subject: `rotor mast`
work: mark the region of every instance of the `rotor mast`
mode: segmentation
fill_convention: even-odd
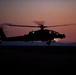
[[[40,26],[37,27],[40,27],[41,31],[42,30],[46,27],[44,25],[45,21],[35,21],[33,22]]]
[[[41,30],[43,30],[45,27],[42,25],[40,25]]]

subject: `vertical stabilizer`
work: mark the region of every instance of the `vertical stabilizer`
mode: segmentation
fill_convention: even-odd
[[[2,28],[0,28],[0,40],[2,40],[6,38],[6,35],[4,33]]]

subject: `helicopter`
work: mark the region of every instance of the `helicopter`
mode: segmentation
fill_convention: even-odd
[[[1,24],[2,26],[6,25],[9,26],[22,27],[28,27],[37,28],[41,28],[39,30],[33,31],[34,30],[31,31],[27,34],[21,36],[11,37],[6,37],[3,31],[3,28],[0,28],[0,42],[5,41],[23,41],[27,42],[32,41],[30,42],[37,41],[46,42],[47,45],[49,45],[53,42],[56,42],[55,38],[56,40],[57,38],[60,39],[66,38],[66,35],[64,34],[60,34],[60,33],[53,30],[49,30],[44,28],[53,27],[65,26],[72,25],[76,25],[76,24],[69,24],[57,25],[45,26],[43,21],[33,21],[38,24],[38,26],[24,25],[19,25],[7,23]]]

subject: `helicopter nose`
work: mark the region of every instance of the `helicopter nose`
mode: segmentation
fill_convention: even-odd
[[[66,37],[65,34],[62,34],[62,38],[65,38]]]

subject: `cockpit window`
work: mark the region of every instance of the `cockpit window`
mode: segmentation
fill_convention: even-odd
[[[50,34],[52,34],[52,31],[49,31]]]
[[[49,31],[50,34],[54,34],[58,35],[60,33],[53,31]]]

